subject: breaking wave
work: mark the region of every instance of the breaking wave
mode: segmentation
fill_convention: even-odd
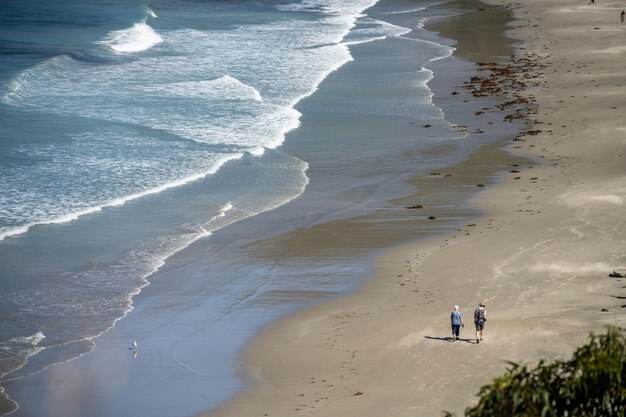
[[[147,50],[163,41],[162,37],[150,26],[145,21],[137,23],[128,29],[119,30],[111,32],[104,39],[97,43],[104,45],[114,51],[120,53],[132,53]]]

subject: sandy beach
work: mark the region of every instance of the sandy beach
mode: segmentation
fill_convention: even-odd
[[[325,0],[294,2],[168,2],[155,10],[121,1],[72,9],[55,4],[44,23],[40,8],[7,2],[7,65],[0,67],[1,107],[8,115],[0,133],[12,137],[3,149],[5,239],[0,235],[0,413],[13,416],[116,417],[123,415],[162,417],[238,417],[279,416],[362,417],[462,415],[482,386],[503,372],[510,361],[534,364],[540,359],[567,358],[593,332],[603,332],[606,325],[626,326],[626,278],[608,277],[613,270],[626,275],[626,157],[625,24],[619,20],[624,4],[613,2],[453,0],[444,3],[409,0]],[[486,304],[488,319],[484,340],[477,344],[471,316],[480,301]],[[458,304],[466,325],[458,342],[451,339],[450,312]],[[120,54],[120,38],[140,42],[141,50]],[[85,24],[94,15],[103,26]]]
[[[518,58],[528,70],[517,74],[517,80],[524,83],[525,113],[531,123],[526,132],[475,152],[466,161],[415,180],[419,186],[435,188],[443,181],[457,181],[459,190],[488,183],[472,202],[483,214],[455,232],[388,251],[378,258],[374,275],[355,293],[321,304],[271,325],[242,353],[241,370],[249,382],[247,389],[223,407],[205,416],[435,416],[446,410],[459,414],[474,401],[478,388],[505,370],[508,361],[535,363],[541,358],[567,357],[592,331],[602,332],[605,325],[626,326],[626,280],[607,277],[611,271],[626,272],[625,214],[626,192],[626,137],[624,71],[626,25],[618,17],[624,5],[618,2],[550,1],[511,2],[491,0],[487,3],[508,8],[516,18],[507,35],[520,41]],[[463,39],[456,52],[478,63],[489,51],[489,41],[470,20],[461,20],[452,25],[434,21],[432,29],[448,37]],[[480,300],[486,304],[489,319],[483,343],[475,344],[471,315]],[[454,304],[458,304],[467,324],[458,342],[451,342],[449,316]],[[477,120],[485,113],[507,117],[513,109],[476,109]],[[300,231],[328,240],[331,227]],[[396,204],[419,203],[417,195]],[[472,39],[485,48],[472,49]],[[471,14],[493,13],[477,9]],[[351,224],[338,222],[332,228]]]

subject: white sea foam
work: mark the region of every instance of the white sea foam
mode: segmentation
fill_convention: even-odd
[[[231,202],[229,202],[220,207],[218,217],[223,217],[227,214],[226,213],[233,209],[233,206]]]
[[[367,26],[362,28],[354,27],[344,39],[342,43],[346,45],[350,45],[361,44],[384,39],[388,37],[398,37],[411,32],[411,29],[368,17],[365,17],[358,20],[358,23]],[[368,27],[368,26],[376,25],[373,27]]]
[[[284,11],[307,12],[322,13],[336,15],[350,15],[354,17],[361,16],[363,11],[377,3],[378,0],[356,0],[352,1],[348,0],[337,1],[329,0],[304,0],[300,2],[283,5],[278,5],[277,9]]]
[[[377,3],[378,0],[303,0],[301,2],[277,6],[278,10],[288,11],[322,13],[329,16],[328,21],[333,23],[339,27],[343,25],[343,31],[338,32],[332,42],[337,43],[342,42],[354,27],[358,19],[366,16],[363,12]],[[361,43],[372,40],[356,40],[352,41],[348,40],[352,44]],[[374,37],[379,37],[383,35],[378,35]]]
[[[265,148],[260,146],[256,146],[258,147],[253,147],[248,150],[248,153],[253,156],[258,156],[256,157],[262,156],[265,152]]]
[[[375,36],[359,40],[346,40],[342,43],[345,45],[349,45],[348,46],[352,45],[356,45],[368,43],[379,40],[383,40],[387,38],[387,36],[385,35],[381,35],[379,36]]]
[[[9,342],[20,344],[23,344],[31,346],[37,346],[46,336],[40,331],[30,336],[28,336],[18,337],[10,339]]]
[[[415,24],[415,28],[416,27],[419,29],[423,29],[428,19],[429,18],[419,18]]]
[[[392,15],[401,14],[405,14],[417,12],[422,11],[426,9],[426,7],[417,7],[419,8],[415,8],[404,10],[399,10],[395,11],[387,12],[384,14]]]
[[[421,73],[426,74],[426,76],[418,81],[418,85],[423,88],[427,89],[426,97],[425,97],[427,102],[431,102],[432,104],[432,98],[434,94],[430,88],[429,89],[428,84],[434,77],[434,72],[431,70],[423,67],[418,71]]]
[[[151,28],[145,21],[134,24],[131,28],[110,32],[102,41],[96,42],[105,45],[116,52],[125,53],[130,53],[144,51],[164,41],[162,37]]]
[[[274,149],[282,144],[287,133],[298,128],[300,125],[300,121],[301,113],[291,106],[288,107],[280,108],[272,114],[271,121],[272,119],[270,132],[271,131],[275,132],[273,136],[269,135],[265,147],[269,149]],[[251,148],[251,152],[254,152],[255,148]]]
[[[12,105],[20,105],[28,100],[29,92],[31,88],[31,81],[38,66],[37,66],[32,69],[28,69],[19,74],[7,84],[2,95],[2,101],[7,104]]]
[[[0,233],[0,242],[8,237],[18,235],[26,232],[34,226],[48,224],[60,224],[70,222],[86,215],[97,213],[108,207],[115,207],[120,206],[130,201],[136,200],[147,196],[160,193],[166,190],[184,185],[216,173],[226,162],[240,158],[244,155],[241,153],[235,153],[223,157],[219,160],[208,170],[192,175],[155,187],[119,198],[113,199],[99,205],[71,212],[57,217],[35,221],[22,226],[9,229]]]
[[[431,59],[431,61],[435,61],[447,58],[453,55],[453,54],[456,49],[456,48],[436,43],[428,41],[422,41],[425,42],[430,43],[439,47],[441,52],[435,57]]]
[[[11,352],[19,352],[22,356],[22,363],[15,369],[18,369],[26,363],[28,357],[35,355],[46,348],[42,346],[38,346],[41,341],[47,337],[39,330],[37,333],[27,336],[14,337],[10,339],[0,342],[0,351]],[[5,376],[0,372],[0,379]],[[0,387],[0,393],[4,392]]]
[[[246,100],[263,101],[261,94],[257,89],[244,83],[233,77],[226,75],[216,79],[207,80],[178,82],[158,85],[148,86],[143,87],[144,90],[150,92],[158,92],[163,94],[184,97],[191,97],[209,100]]]

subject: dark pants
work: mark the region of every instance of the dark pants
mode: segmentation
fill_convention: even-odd
[[[452,328],[452,334],[456,336],[457,337],[459,337],[459,334],[461,325],[454,325],[453,323]]]

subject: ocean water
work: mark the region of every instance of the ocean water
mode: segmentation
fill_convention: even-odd
[[[390,2],[373,16],[367,11],[377,0],[229,1],[110,1],[103,2],[7,0],[0,3],[0,310],[0,378],[10,382],[89,352],[98,336],[111,329],[133,308],[133,299],[168,258],[201,239],[209,239],[218,231],[227,235],[228,226],[292,202],[308,190],[317,196],[303,201],[295,226],[367,212],[368,204],[401,192],[380,187],[372,192],[372,178],[395,178],[405,174],[417,160],[411,152],[462,138],[432,101],[430,62],[450,56],[452,49],[431,33],[420,32],[420,15],[432,2]],[[336,120],[320,121],[312,131],[318,136],[287,145],[285,141],[301,124],[300,104],[317,91],[328,76],[354,60],[354,50],[368,51],[389,60],[371,63],[367,73],[346,80],[344,84],[371,85],[358,100],[326,92]],[[379,126],[367,126],[372,114],[414,119],[411,126],[401,129],[392,147],[382,131],[364,147],[353,136],[374,132]],[[413,61],[396,63],[381,42],[392,39]],[[215,293],[216,321],[232,312],[218,301],[230,299],[237,290]],[[263,275],[243,259],[235,268],[252,276]],[[376,160],[407,151],[407,158],[385,164]],[[415,135],[415,126],[426,123],[434,125],[427,136]],[[406,90],[406,95],[389,94],[389,85],[396,83]],[[308,290],[331,287],[336,284],[307,282]],[[323,172],[327,180],[309,184],[316,171]],[[326,102],[321,100],[318,108],[309,107],[313,120]],[[403,71],[378,77],[389,66]],[[311,167],[307,155],[317,155],[317,163]],[[350,119],[364,130],[354,134]]]

